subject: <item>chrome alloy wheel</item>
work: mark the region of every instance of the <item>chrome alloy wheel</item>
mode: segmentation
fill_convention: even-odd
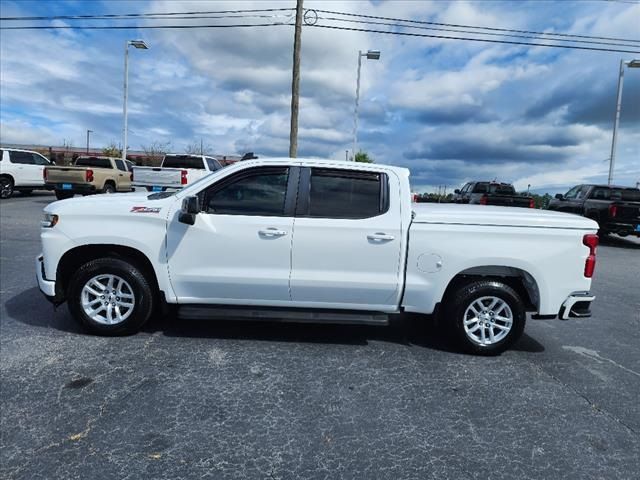
[[[135,297],[132,289],[128,282],[116,275],[110,274],[101,274],[90,279],[84,286],[81,292],[81,304],[85,314],[94,321],[100,324],[107,325],[113,325],[118,324],[124,321],[132,314],[135,304]]]
[[[465,333],[472,342],[482,346],[492,345],[504,339],[510,333],[513,323],[513,314],[511,309],[507,303],[500,298],[492,296],[486,296],[474,300],[468,307],[465,312],[463,321]]]

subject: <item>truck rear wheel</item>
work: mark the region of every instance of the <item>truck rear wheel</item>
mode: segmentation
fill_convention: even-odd
[[[71,192],[59,190],[57,190],[56,189],[55,194],[57,200],[62,200],[67,199],[73,197],[74,194]]]
[[[526,313],[523,302],[517,292],[509,286],[498,281],[486,280],[482,280],[464,284],[448,296],[448,303],[445,307],[446,317],[445,321],[449,322],[459,343],[465,351],[479,355],[496,355],[502,353],[515,343],[521,336],[524,330],[526,319]]]
[[[151,316],[154,300],[153,288],[144,273],[136,266],[120,259],[107,257],[90,261],[82,266],[72,275],[67,291],[68,306],[71,314],[92,333],[99,335],[112,336],[136,333]]]
[[[104,186],[102,192],[103,193],[108,194],[112,194],[116,192],[116,188],[115,187],[111,182],[107,182]]]

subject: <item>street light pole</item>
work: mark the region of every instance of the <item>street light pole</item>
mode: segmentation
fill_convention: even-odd
[[[363,54],[362,51],[358,51],[358,60],[357,73],[356,92],[354,114],[353,140],[352,161],[355,161],[355,157],[357,152],[357,141],[358,119],[359,101],[360,89],[361,67],[361,60],[364,55],[367,59],[378,60],[380,57],[380,51],[375,51],[369,50]]]
[[[92,132],[94,131],[87,129],[86,150],[86,153],[89,154],[89,139],[90,133],[94,133]]]
[[[129,46],[131,45],[138,49],[148,49],[148,47],[144,41],[140,40],[127,40],[125,44],[125,53],[124,76],[124,96],[123,115],[124,119],[123,132],[122,159],[126,160],[128,144],[127,142],[128,138],[128,118],[127,111],[128,89],[128,66]]]
[[[640,68],[640,60],[634,59],[635,60],[627,61],[621,60],[620,65],[618,82],[616,106],[614,121],[611,150],[609,171],[608,180],[608,185],[612,185],[615,162],[615,156],[617,140],[617,132],[619,124],[623,86],[625,66],[632,68]]]

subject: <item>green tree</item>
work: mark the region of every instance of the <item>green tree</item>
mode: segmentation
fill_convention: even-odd
[[[121,157],[121,151],[114,142],[111,142],[108,146],[102,149],[102,152],[104,156],[112,157],[117,158]]]
[[[356,162],[367,163],[374,163],[374,159],[368,155],[369,154],[361,150],[355,155],[355,160]]]

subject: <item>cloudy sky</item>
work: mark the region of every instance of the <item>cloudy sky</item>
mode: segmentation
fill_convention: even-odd
[[[342,158],[351,147],[357,55],[358,50],[376,49],[382,52],[380,61],[363,60],[359,138],[359,146],[380,162],[410,167],[415,191],[426,191],[442,184],[454,188],[473,178],[515,182],[517,188],[556,192],[581,182],[606,182],[620,59],[640,58],[640,53],[615,53],[424,38],[303,27],[302,42],[299,156]],[[126,39],[142,38],[152,47],[148,51],[130,51],[129,145],[132,150],[154,142],[170,142],[176,152],[201,139],[221,155],[254,151],[261,156],[287,155],[288,147],[293,26],[276,26],[230,29],[31,30],[0,30],[0,142],[84,146],[86,129],[93,129],[92,144],[104,145],[121,142],[122,116],[123,51]],[[304,1],[307,8],[456,24],[622,38],[640,39],[640,4],[632,1],[539,1],[523,2],[485,1]],[[192,1],[43,2],[1,1],[2,17],[202,11],[294,7],[296,2],[263,0],[250,2]],[[640,181],[640,69],[626,69],[616,163],[615,183],[634,185]],[[291,21],[288,12],[274,12],[269,18],[233,19],[231,23],[285,24]],[[158,21],[137,19],[124,22],[102,21],[111,25],[159,25]],[[230,23],[213,19],[171,20],[165,24]],[[37,24],[67,25],[71,20],[52,20]],[[417,33],[457,34],[411,30]]]

